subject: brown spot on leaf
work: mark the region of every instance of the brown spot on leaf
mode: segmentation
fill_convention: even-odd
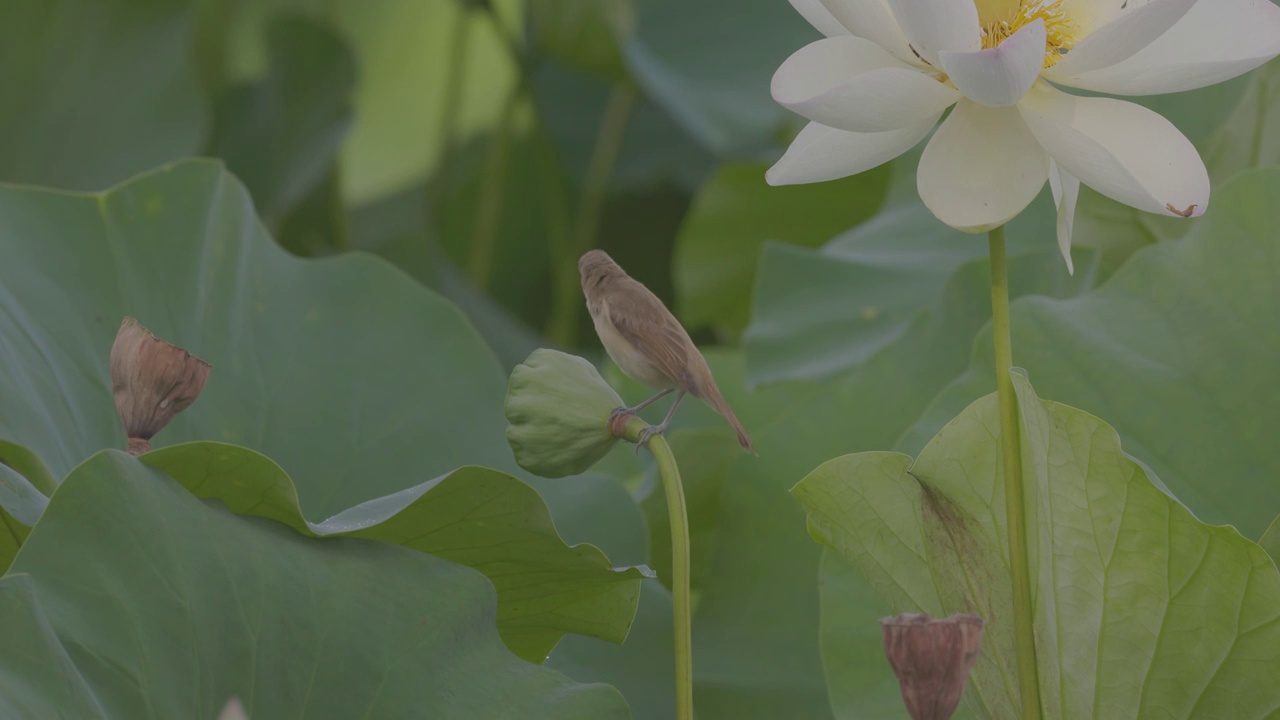
[[[922,523],[927,541],[930,567],[938,580],[942,603],[951,612],[973,612],[989,619],[1003,616],[1002,607],[997,607],[996,602],[1008,595],[1007,580],[997,580],[1004,575],[995,571],[1003,561],[1000,549],[983,526],[956,504],[948,495],[915,475],[922,492]]]

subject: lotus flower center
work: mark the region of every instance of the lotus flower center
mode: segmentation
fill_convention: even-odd
[[[1063,6],[1063,0],[976,0],[982,34],[982,48],[987,49],[995,48],[1022,28],[1038,19],[1043,20],[1046,30],[1046,48],[1043,68],[1051,67],[1061,60],[1075,43],[1075,27]]]

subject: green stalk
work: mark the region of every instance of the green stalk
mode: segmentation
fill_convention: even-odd
[[[583,305],[578,299],[577,258],[591,248],[596,237],[610,181],[614,173],[637,94],[636,88],[630,83],[622,83],[614,86],[598,131],[585,178],[571,242],[554,260],[559,271],[555,273],[556,284],[554,292],[552,313],[547,332],[549,338],[563,346],[570,347],[575,345],[578,313]]]
[[[352,250],[349,219],[342,195],[342,182],[343,178],[342,165],[336,161],[324,181],[325,191],[328,196],[326,201],[330,209],[331,228],[333,233],[331,240],[332,247],[340,253]]]
[[[648,439],[647,447],[655,458],[663,485],[668,509],[672,550],[672,577],[671,581],[673,602],[675,677],[676,689],[676,720],[693,720],[693,685],[690,570],[690,536],[685,498],[679,470],[669,445],[662,435],[653,435]],[[624,427],[625,439],[636,443],[648,424],[633,415]]]
[[[454,22],[450,35],[451,44],[446,67],[447,75],[440,110],[435,173],[427,179],[422,203],[425,255],[433,274],[429,282],[434,288],[439,286],[439,274],[437,270],[441,265],[443,250],[430,231],[438,221],[434,210],[447,202],[447,191],[454,178],[457,155],[455,142],[465,94],[464,90],[468,67],[467,60],[472,42],[473,30],[470,26],[474,13],[470,3],[465,0],[458,0]]]
[[[1010,373],[1012,366],[1012,349],[1010,328],[1007,259],[1003,226],[991,231],[989,235],[995,362],[1000,421],[1001,452],[1005,483],[1005,492],[1015,625],[1015,642],[1023,720],[1038,720],[1041,716],[1037,662],[1034,638],[1030,567],[1028,553],[1019,423],[1017,401]]]
[[[542,199],[542,210],[552,266],[552,308],[545,334],[552,343],[561,347],[573,347],[576,334],[576,319],[575,306],[580,303],[578,292],[578,274],[576,261],[570,248],[570,204],[556,148],[535,108],[534,132],[541,158],[540,167],[544,174],[539,183]]]
[[[692,720],[693,714],[690,566],[690,540],[686,505],[680,474],[670,447],[663,436],[657,435],[650,438],[647,445],[656,459],[665,492],[671,530],[672,556],[672,580],[676,686],[676,720]]]
[[[450,176],[451,160],[453,156],[453,142],[461,112],[464,84],[467,68],[467,57],[470,50],[472,32],[469,24],[472,16],[472,12],[468,3],[459,1],[452,34],[452,44],[447,66],[448,76],[441,107],[440,132],[440,142],[437,162],[439,170],[437,176],[448,182]]]
[[[189,56],[192,66],[196,69],[199,82],[207,97],[217,96],[226,90],[228,83],[228,63],[231,28],[243,4],[242,0],[224,0],[223,2],[198,4],[192,9],[193,14],[189,47]]]
[[[475,221],[467,268],[472,281],[478,288],[487,289],[490,282],[505,201],[511,137],[514,131],[520,102],[524,95],[524,84],[517,84],[511,91],[505,102],[494,136],[491,140],[485,162],[481,194],[476,207]]]

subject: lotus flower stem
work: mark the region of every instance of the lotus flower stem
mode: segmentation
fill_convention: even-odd
[[[1010,374],[1012,366],[1012,351],[1009,312],[1007,257],[1003,226],[990,231],[989,242],[996,378],[999,408],[1001,449],[1004,480],[1013,599],[1016,656],[1022,706],[1021,717],[1025,720],[1038,720],[1041,716],[1032,606],[1017,400]]]
[[[441,176],[447,179],[451,178],[451,159],[460,113],[467,72],[467,63],[471,45],[472,31],[470,25],[474,15],[470,4],[459,1],[450,40],[451,46],[446,70],[448,77],[441,105],[439,158],[442,169]]]
[[[693,720],[693,671],[692,664],[690,574],[690,539],[686,503],[679,470],[670,447],[662,435],[655,435],[649,438],[647,445],[656,460],[666,496],[671,531],[673,612],[675,648],[676,694],[676,720]]]
[[[456,15],[450,34],[450,50],[444,70],[447,75],[440,106],[437,154],[437,167],[435,175],[441,182],[427,182],[423,206],[428,226],[436,222],[433,212],[438,204],[446,202],[447,184],[454,179],[459,152],[456,146],[459,122],[468,72],[468,59],[471,51],[473,33],[471,25],[478,12],[469,1],[459,0],[456,4]],[[428,242],[428,255],[433,267],[439,267],[439,258],[434,256],[438,249],[433,242]]]
[[[664,488],[669,515],[672,551],[672,580],[675,667],[676,681],[676,720],[693,720],[693,680],[691,624],[690,555],[690,537],[686,504],[680,473],[673,454],[664,436],[659,434],[650,436],[646,445],[655,458]],[[618,415],[611,420],[611,433],[637,443],[648,424],[634,415]]]
[[[477,203],[467,267],[472,282],[481,289],[489,289],[505,205],[512,137],[516,129],[520,107],[525,95],[525,87],[522,83],[511,89],[504,103],[498,123],[488,147],[483,169],[481,194]]]

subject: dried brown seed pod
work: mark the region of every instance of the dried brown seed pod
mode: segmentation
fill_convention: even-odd
[[[110,368],[113,395],[118,413],[128,433],[128,451],[135,456],[150,450],[150,439],[170,422],[174,416],[194,403],[203,389],[211,366],[184,349],[159,339],[132,317],[125,317],[111,349]]]
[[[880,619],[885,652],[897,676],[904,701],[913,720],[949,720],[960,702],[971,670],[978,656],[985,620],[974,615],[959,614],[937,621],[924,614],[907,614]]]

